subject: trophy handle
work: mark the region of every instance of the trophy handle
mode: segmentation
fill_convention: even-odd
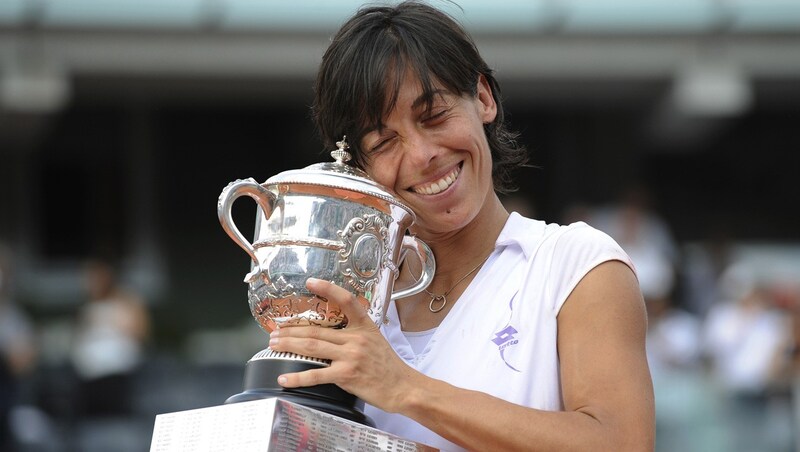
[[[407,297],[423,291],[431,282],[435,273],[435,260],[432,252],[428,245],[415,237],[406,235],[403,238],[401,249],[401,262],[405,257],[406,253],[410,251],[415,253],[418,257],[423,267],[421,275],[417,282],[410,286],[392,293],[391,299],[397,299]]]
[[[268,219],[272,211],[269,200],[275,200],[275,195],[260,185],[252,178],[242,180],[236,180],[225,187],[219,197],[217,210],[219,219],[222,226],[225,231],[235,243],[239,245],[251,258],[254,264],[254,268],[245,278],[245,282],[250,282],[252,277],[261,273],[260,263],[256,255],[254,245],[245,238],[236,226],[232,218],[231,211],[234,202],[240,197],[246,195],[254,199],[263,211]]]

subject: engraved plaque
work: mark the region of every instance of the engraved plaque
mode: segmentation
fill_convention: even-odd
[[[230,451],[251,452],[317,451],[322,452],[355,451],[429,452],[439,450],[429,446],[401,438],[392,434],[278,398],[271,398],[156,415],[150,452],[226,452]]]

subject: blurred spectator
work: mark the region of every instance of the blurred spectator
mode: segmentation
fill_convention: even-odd
[[[647,304],[648,315],[647,354],[653,381],[656,400],[656,451],[720,450],[720,441],[714,435],[714,425],[718,416],[718,408],[714,398],[709,395],[702,364],[701,344],[702,322],[697,316],[676,305],[671,297],[650,299]]]
[[[10,251],[0,243],[0,450],[5,451],[14,450],[14,440],[10,422],[10,415],[13,408],[18,404],[19,388],[23,378],[30,374],[35,364],[36,350],[33,328],[27,316],[14,302],[12,298],[12,260]]]
[[[778,288],[778,297],[781,298],[781,303],[789,309],[792,325],[791,354],[791,367],[789,376],[791,388],[791,401],[793,440],[796,448],[800,448],[800,416],[800,280],[796,279],[792,281],[784,284]]]
[[[665,299],[671,296],[675,283],[675,269],[678,257],[677,247],[668,224],[652,208],[647,190],[643,187],[636,185],[627,189],[615,205],[590,212],[586,222],[612,236],[628,254],[635,266],[641,289],[646,302]]]
[[[791,320],[785,313],[774,306],[767,288],[744,275],[736,275],[734,270],[725,275],[725,288],[728,297],[710,308],[706,321],[705,343],[714,376],[723,387],[739,395],[758,397],[763,395],[772,388],[789,364],[787,351],[791,343]]]
[[[122,288],[117,280],[116,270],[108,260],[93,259],[85,267],[85,278],[88,300],[80,309],[75,338],[71,352],[71,362],[79,381],[77,407],[79,413],[88,416],[121,415],[129,414],[131,410],[132,381],[143,359],[150,328],[149,314],[143,301],[138,295]]]
[[[668,374],[675,372],[691,372],[700,370],[702,351],[701,342],[702,322],[696,315],[676,306],[672,299],[667,297],[651,301],[648,305],[648,320],[649,324],[647,342],[648,359],[653,375]]]
[[[743,266],[733,265],[723,276],[721,288],[725,298],[711,307],[707,315],[704,334],[705,348],[711,368],[712,377],[722,391],[725,397],[727,420],[731,434],[730,450],[759,451],[786,450],[785,439],[787,426],[781,431],[775,431],[786,423],[788,400],[788,374],[791,364],[792,326],[790,316],[775,306],[769,289],[763,285]]]
[[[724,271],[730,266],[733,257],[732,242],[730,235],[724,226],[714,226],[711,230],[709,237],[704,241],[689,245],[683,249],[682,274],[684,305],[687,309],[701,317],[705,317],[712,304],[722,297],[719,286]]]

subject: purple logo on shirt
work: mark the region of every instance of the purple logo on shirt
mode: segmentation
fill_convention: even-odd
[[[505,328],[499,332],[495,333],[495,338],[491,340],[499,346],[502,346],[509,341],[514,340],[514,334],[518,332],[516,329],[509,325]]]
[[[506,348],[517,344],[520,341],[513,336],[519,332],[512,326],[508,325],[500,331],[496,332],[494,338],[490,340],[497,345],[500,356],[504,363],[511,369],[517,372],[520,371],[509,364],[504,355]]]

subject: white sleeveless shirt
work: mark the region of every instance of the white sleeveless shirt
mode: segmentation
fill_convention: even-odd
[[[557,316],[564,302],[581,279],[592,269],[605,261],[619,260],[633,268],[631,261],[618,244],[606,234],[583,223],[564,226],[528,219],[513,212],[496,241],[495,250],[434,333],[420,354],[415,354],[401,329],[395,304],[391,303],[388,309],[388,324],[382,326],[382,332],[397,353],[406,363],[428,376],[467,389],[480,391],[522,406],[551,411],[563,410],[557,349]],[[464,450],[405,416],[387,413],[368,405],[365,411],[376,423],[379,429],[447,451]]]

